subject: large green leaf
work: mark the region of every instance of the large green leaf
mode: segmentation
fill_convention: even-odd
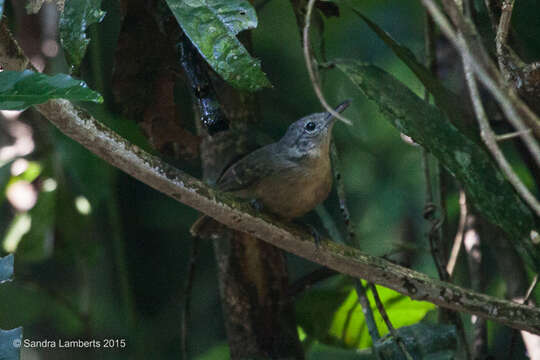
[[[358,300],[356,291],[352,289],[347,298],[335,313],[332,323],[329,329],[329,334],[333,337],[342,341],[345,345],[353,347],[364,348],[371,346],[372,342],[365,322],[363,312]],[[435,309],[435,305],[427,302],[415,301],[392,290],[383,287],[377,286],[377,290],[390,319],[396,328],[415,324],[424,318],[428,311]],[[372,309],[376,324],[382,334],[386,333],[387,329],[376,307],[370,291],[367,296],[371,298]]]
[[[100,10],[101,4],[101,0],[70,0],[65,2],[65,6],[59,20],[59,31],[61,43],[65,51],[68,60],[70,64],[76,67],[80,64],[86,52],[87,47],[90,41],[86,35],[86,31],[89,26],[95,23],[101,22],[105,15],[104,11]]]
[[[366,348],[371,346],[372,342],[365,324],[365,319],[355,290],[349,287],[345,289],[337,290],[312,290],[297,303],[297,319],[301,327],[310,338],[330,345],[335,344],[358,348]],[[428,311],[435,309],[435,305],[427,302],[415,301],[394,291],[387,288],[376,286],[384,306],[393,324],[397,328],[414,324],[422,320]],[[367,292],[371,300],[372,308],[377,326],[383,333],[387,332],[382,319],[376,308],[371,292]]]
[[[378,105],[381,112],[392,125],[428,150],[460,181],[467,193],[468,197],[475,206],[489,221],[503,229],[523,256],[532,261],[536,269],[540,269],[540,254],[529,238],[531,231],[536,229],[537,225],[534,215],[517,194],[483,148],[463,134],[451,123],[443,113],[417,96],[403,84],[385,71],[374,66],[351,60],[341,60],[336,62],[338,68],[343,71],[364,94]]]
[[[345,300],[349,293],[349,289],[318,289],[309,291],[296,302],[296,318],[299,324],[306,334],[311,338],[326,343],[335,344],[336,342],[329,338],[328,332],[336,311]]]
[[[260,68],[260,61],[251,57],[245,48],[235,36],[242,30],[254,29],[257,25],[257,19],[255,10],[247,0],[165,0],[185,33],[211,67],[231,85],[239,89],[251,91],[270,86],[270,82]]]
[[[465,109],[463,100],[448,89],[421,63],[416,58],[414,54],[411,50],[395,41],[392,37],[375,23],[359,12],[353,9],[353,10],[376,34],[394,53],[417,77],[433,96],[438,107],[446,113],[454,125],[461,131],[472,138],[478,141],[478,135],[471,130],[470,126],[467,126],[467,118],[471,118]]]
[[[59,74],[51,76],[26,70],[22,72],[10,71],[0,72],[0,109],[5,110],[24,110],[30,106],[43,103],[51,99],[60,98],[77,101],[83,101],[102,102],[103,98],[100,94],[88,88],[84,82],[73,78],[65,74]]]

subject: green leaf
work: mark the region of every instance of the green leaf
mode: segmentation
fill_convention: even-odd
[[[245,48],[235,36],[241,31],[257,27],[257,19],[255,10],[247,0],[165,0],[185,33],[201,54],[214,70],[225,80],[233,86],[242,90],[254,91],[271,85],[266,76],[261,70],[260,61],[251,57]]]
[[[297,303],[297,321],[302,328],[309,337],[329,345],[340,345],[352,348],[367,348],[371,346],[372,342],[365,324],[365,319],[355,290],[349,286],[345,288],[334,290],[312,290],[301,298]],[[424,318],[426,313],[436,308],[433,304],[427,302],[415,301],[387,288],[377,286],[378,291],[389,317],[396,328],[414,324]],[[376,323],[379,329],[387,332],[386,328],[382,319],[376,308],[371,292],[368,292]]]
[[[371,346],[372,342],[366,325],[362,309],[359,303],[356,291],[352,289],[347,298],[336,311],[334,315],[333,321],[329,329],[329,334],[333,337],[339,340],[349,347],[366,348]],[[424,318],[427,312],[436,309],[435,305],[427,302],[415,301],[392,290],[381,286],[377,286],[378,293],[393,325],[397,328],[414,324],[418,322]],[[379,328],[382,334],[388,332],[382,318],[377,310],[371,291],[368,294],[377,327]]]
[[[535,218],[532,212],[523,202],[484,149],[462,133],[451,123],[443,113],[420,98],[394,77],[377,67],[351,60],[340,60],[335,63],[367,97],[378,105],[381,112],[392,125],[431,152],[457,179],[463,186],[472,204],[491,222],[497,225],[507,233],[518,251],[535,265],[536,269],[540,269],[540,257],[537,249],[529,238],[531,231],[536,228]]]
[[[51,76],[26,70],[22,72],[10,71],[0,72],[0,109],[5,110],[24,110],[30,106],[43,103],[51,99],[60,98],[76,101],[82,101],[103,102],[102,96],[98,93],[88,88],[84,82],[73,78],[65,74],[59,74]]]
[[[10,330],[0,330],[0,360],[16,360],[20,359],[20,350],[22,339],[22,327],[20,327]]]
[[[479,137],[476,132],[471,131],[471,127],[467,125],[467,119],[471,118],[464,106],[463,100],[454,93],[446,88],[424,65],[417,60],[413,52],[408,48],[397,43],[390,35],[369,19],[359,12],[353,9],[353,10],[376,34],[394,53],[417,77],[433,96],[438,107],[445,112],[455,126],[462,132],[476,141],[479,141]]]
[[[65,51],[69,63],[75,67],[79,66],[86,52],[87,47],[90,41],[86,35],[86,31],[89,26],[95,23],[101,22],[105,15],[104,11],[100,10],[101,4],[101,0],[70,0],[65,2],[65,6],[59,20],[59,27],[60,41]]]
[[[10,280],[13,275],[13,271],[14,259],[13,253],[1,258],[0,259],[0,283]]]
[[[0,18],[2,17],[3,13],[4,4],[4,0],[0,0]]]
[[[328,337],[328,332],[334,318],[334,314],[345,300],[349,294],[349,289],[343,289],[321,290],[323,289],[312,290],[304,294],[296,303],[296,318],[298,323],[308,336],[319,341],[323,341],[327,343],[334,344]]]

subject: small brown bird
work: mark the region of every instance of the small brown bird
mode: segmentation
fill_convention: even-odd
[[[238,197],[257,201],[262,204],[264,209],[284,219],[289,220],[300,217],[313,209],[327,198],[332,186],[332,177],[330,157],[329,153],[332,129],[336,119],[329,113],[317,113],[302,118],[290,125],[285,135],[278,141],[256,150],[237,161],[224,172],[217,182],[217,189],[224,191],[231,192]],[[191,234],[203,237],[209,236],[206,230],[202,231],[208,223],[210,217],[204,216],[196,221],[191,229]],[[336,108],[336,112],[341,112],[349,106],[350,101],[345,101]]]

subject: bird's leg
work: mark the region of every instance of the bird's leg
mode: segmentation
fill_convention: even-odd
[[[321,242],[321,238],[320,234],[316,228],[312,225],[310,224],[306,224],[309,229],[310,232],[314,239],[315,244],[317,249],[318,249]]]
[[[319,231],[312,225],[306,222],[301,221],[297,220],[292,221],[304,227],[307,227],[308,230],[313,237],[317,249],[318,249],[321,242],[321,237]]]

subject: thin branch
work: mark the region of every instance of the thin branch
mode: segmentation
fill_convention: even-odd
[[[423,4],[430,13],[435,21],[439,26],[441,30],[461,54],[465,58],[470,62],[472,70],[476,73],[478,79],[494,97],[500,105],[510,123],[515,127],[517,131],[524,131],[530,127],[535,135],[540,137],[540,121],[534,112],[519,98],[514,90],[507,86],[503,86],[504,82],[496,67],[490,59],[483,47],[482,43],[477,40],[477,35],[471,24],[466,21],[455,7],[454,1],[444,0],[443,2],[449,9],[453,20],[458,23],[463,36],[457,34],[446,17],[435,3],[434,0],[421,0]],[[524,132],[521,136],[528,149],[531,153],[536,162],[540,167],[540,147],[533,136],[529,133]],[[475,39],[474,43],[470,44],[471,38]]]
[[[195,274],[197,258],[199,249],[199,239],[193,239],[192,244],[189,260],[188,269],[188,274],[186,280],[184,291],[184,302],[182,310],[181,335],[181,346],[183,357],[183,359],[188,359],[188,330],[190,315],[191,301],[191,297]]]
[[[368,332],[372,340],[373,345],[380,339],[380,334],[376,325],[373,312],[369,300],[367,296],[366,290],[362,283],[360,279],[355,279],[355,287],[359,303],[361,305],[365,320],[368,330]],[[373,346],[374,352],[375,352],[375,348]]]
[[[533,280],[528,288],[522,303],[525,304],[527,303],[531,296],[535,288],[538,283],[538,274],[536,274],[533,279]]]
[[[472,71],[471,61],[470,58],[464,56],[463,60],[465,76],[470,93],[473,106],[480,128],[480,134],[486,146],[503,172],[519,194],[537,215],[540,216],[540,203],[523,183],[515,173],[504,155],[498,146],[495,134],[491,128],[481,100],[476,81]]]
[[[451,277],[454,271],[457,260],[462,246],[464,233],[468,211],[467,207],[465,191],[461,190],[460,189],[459,198],[460,216],[458,225],[458,229],[456,233],[448,262],[446,268],[449,275]]]
[[[315,92],[320,102],[326,110],[335,117],[340,120],[349,125],[352,125],[352,121],[344,117],[335,111],[327,102],[323,94],[318,81],[318,76],[313,66],[310,48],[309,32],[311,23],[311,16],[315,2],[317,0],[309,0],[306,13],[305,20],[305,25],[303,31],[303,51],[307,70]]]
[[[466,252],[471,286],[475,291],[484,291],[484,278],[482,268],[482,259],[481,238],[479,233],[477,216],[473,212],[468,212],[466,223],[466,228],[463,241]],[[471,321],[473,329],[472,355],[475,360],[487,352],[487,325],[485,320],[476,316],[471,316]]]
[[[350,218],[350,213],[347,204],[345,189],[340,170],[339,161],[339,155],[334,141],[331,142],[330,154],[332,162],[332,166],[333,174],[335,181],[337,194],[339,202],[339,206],[347,231],[346,244],[350,246],[356,247],[354,226]]]
[[[506,133],[508,134],[496,135],[495,137],[496,141],[502,141],[510,139],[521,136],[523,132],[523,131],[515,131],[517,132]],[[531,132],[531,129],[528,129],[524,131],[526,132]]]
[[[368,285],[372,292],[377,308],[391,335],[397,343],[400,349],[407,360],[413,360],[412,356],[408,351],[401,336],[399,335],[391,322],[385,309],[380,298],[376,287],[372,282]]]

